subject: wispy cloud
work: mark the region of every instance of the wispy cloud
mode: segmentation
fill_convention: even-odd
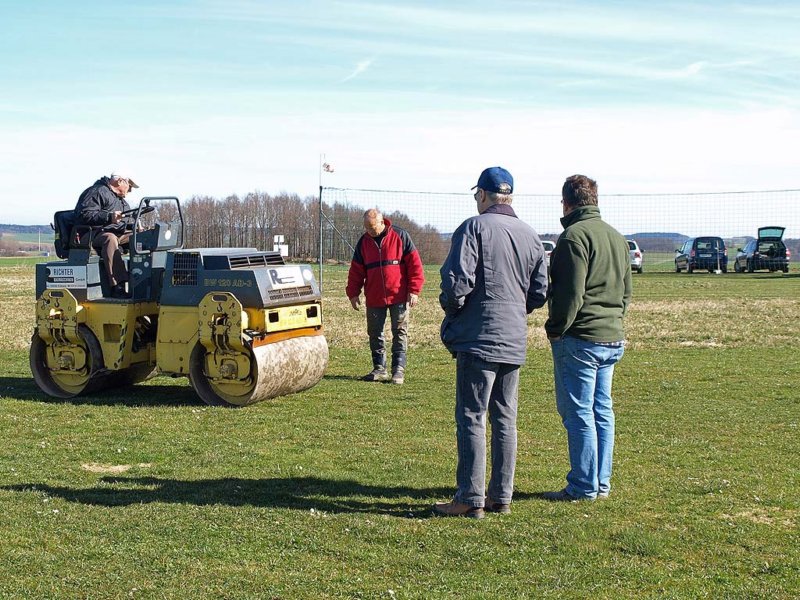
[[[367,70],[373,63],[373,59],[364,59],[366,60],[359,61],[356,66],[352,73],[351,73],[340,81],[339,83],[343,83],[351,80],[358,76]]]

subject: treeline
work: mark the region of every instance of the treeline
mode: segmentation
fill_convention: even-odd
[[[195,196],[182,203],[185,226],[184,242],[186,247],[250,247],[272,250],[275,235],[283,235],[291,259],[312,262],[318,261],[320,249],[320,232],[319,203],[316,197],[302,198],[295,194],[284,193],[273,195],[261,192],[252,192],[242,198],[234,194],[221,200],[210,196]],[[352,257],[352,249],[363,232],[363,209],[340,203],[329,204],[323,202],[323,241],[322,250],[324,261],[348,263]],[[425,263],[437,264],[443,261],[449,248],[449,239],[430,225],[421,226],[402,212],[385,213],[391,221],[409,232]]]

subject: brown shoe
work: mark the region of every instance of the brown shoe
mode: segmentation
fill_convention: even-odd
[[[505,504],[497,502],[493,500],[487,496],[485,499],[485,506],[484,504],[485,511],[490,512],[502,514],[507,514],[511,513],[510,504]]]
[[[483,507],[473,507],[454,500],[450,502],[442,502],[436,503],[433,507],[433,514],[439,516],[454,516],[481,519],[485,516]]]

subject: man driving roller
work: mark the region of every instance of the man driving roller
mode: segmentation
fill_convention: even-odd
[[[129,294],[125,287],[129,277],[119,246],[128,242],[131,234],[126,228],[130,220],[122,215],[130,208],[124,197],[133,189],[139,187],[125,170],[114,170],[110,176],[103,176],[81,194],[75,209],[75,224],[103,228],[92,237],[92,245],[102,257],[107,274],[112,298],[128,298]]]

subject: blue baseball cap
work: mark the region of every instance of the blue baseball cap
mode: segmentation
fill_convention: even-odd
[[[498,166],[485,169],[481,174],[476,185],[472,189],[480,188],[488,192],[501,193],[508,194],[513,192],[513,178],[507,170]]]

